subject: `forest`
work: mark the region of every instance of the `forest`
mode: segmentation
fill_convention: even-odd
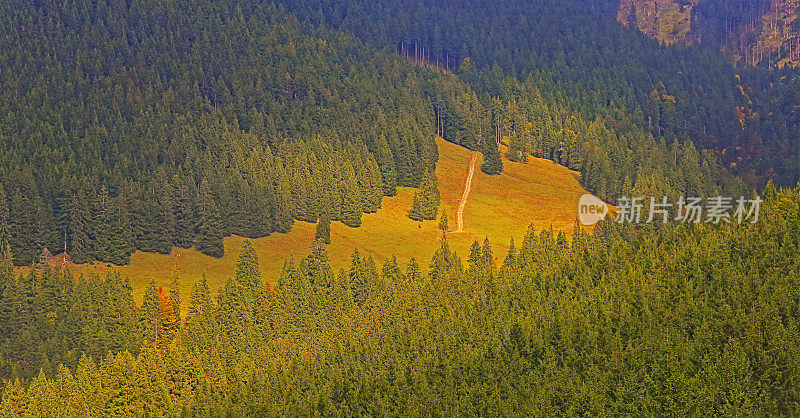
[[[770,183],[765,191],[762,219],[758,224],[682,225],[641,232],[628,225],[604,223],[589,236],[577,228],[571,239],[550,230],[530,230],[523,243],[497,255],[488,244],[475,242],[466,259],[450,251],[445,238],[425,274],[417,260],[403,266],[392,260],[380,265],[354,251],[350,268],[331,272],[323,242],[317,241],[306,258],[287,262],[275,287],[261,277],[253,247],[244,248],[235,272],[215,298],[202,280],[189,295],[150,286],[140,307],[133,303],[128,283],[117,275],[76,280],[66,272],[50,269],[14,277],[8,252],[2,257],[0,312],[0,373],[10,378],[3,389],[0,413],[11,415],[272,415],[604,415],[651,415],[732,414],[797,415],[800,402],[800,269],[800,188],[776,190]],[[182,305],[189,305],[185,318],[180,315]]]
[[[125,265],[135,250],[168,254],[172,247],[195,248],[208,255],[222,256],[222,238],[232,234],[252,238],[290,230],[295,219],[313,222],[324,216],[358,228],[362,213],[373,213],[399,186],[419,187],[438,159],[432,133],[486,155],[485,173],[502,172],[497,142],[509,147],[512,161],[525,161],[528,155],[545,158],[583,173],[583,187],[608,200],[633,191],[711,194],[724,190],[743,191],[748,184],[730,175],[719,152],[708,150],[703,136],[662,126],[703,118],[703,131],[714,123],[701,114],[682,117],[698,108],[680,110],[683,99],[671,91],[676,80],[660,76],[640,108],[635,92],[619,96],[612,82],[602,88],[592,80],[568,80],[579,92],[564,88],[566,82],[535,68],[515,70],[515,60],[505,60],[507,71],[498,66],[489,43],[472,58],[453,54],[453,71],[440,71],[407,59],[389,48],[379,49],[342,32],[300,22],[283,7],[265,3],[121,1],[101,2],[82,0],[71,2],[4,2],[0,82],[0,139],[0,225],[14,249],[14,265],[31,265],[44,250],[67,252],[74,262],[99,261]],[[719,98],[735,91],[727,77],[696,100],[716,100],[704,108],[728,106]],[[700,66],[706,56],[666,48],[658,58],[673,57]],[[770,161],[774,173],[796,153],[790,151]],[[438,200],[429,198],[425,210],[428,219],[437,212]],[[654,46],[640,33],[641,51]],[[652,83],[630,81],[623,90]],[[628,72],[616,63],[606,71]],[[526,56],[524,63],[542,62],[534,56]],[[479,42],[481,33],[463,37]],[[584,68],[580,60],[571,72]],[[663,68],[662,62],[644,68]]]
[[[665,45],[617,22],[618,1],[347,0],[7,0],[0,3],[0,416],[131,415],[800,415],[800,105],[800,79],[793,68],[736,67],[716,47]],[[529,229],[524,239],[501,253],[480,236],[467,255],[450,250],[436,170],[439,159],[436,136],[482,155],[482,173],[497,176],[505,167],[539,157],[575,171],[581,186],[610,204],[625,196],[761,196],[764,202],[756,224],[618,224],[609,219],[588,230]],[[312,246],[287,260],[279,277],[263,277],[254,247],[246,242],[232,275],[219,290],[200,279],[187,295],[177,274],[149,284],[141,300],[135,299],[129,278],[116,273],[83,276],[38,262],[42,253],[66,253],[74,263],[128,264],[134,251],[168,254],[177,246],[221,258],[225,236],[257,238],[290,231],[297,221],[318,222]],[[401,187],[414,189],[408,219],[439,222],[442,238],[439,250],[407,262],[378,261],[354,247],[349,267],[334,272],[328,257],[332,221],[355,229]]]

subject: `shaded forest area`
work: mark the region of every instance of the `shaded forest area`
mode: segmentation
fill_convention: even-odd
[[[268,4],[242,9],[233,2],[155,1],[134,2],[81,0],[69,3],[13,1],[0,4],[0,108],[0,235],[12,243],[16,265],[30,264],[45,247],[55,252],[65,247],[75,262],[97,260],[124,265],[134,249],[166,253],[174,246],[195,247],[208,255],[221,256],[223,236],[235,234],[253,238],[289,230],[295,220],[316,221],[323,213],[350,226],[359,226],[362,214],[379,208],[382,196],[394,194],[396,186],[417,186],[438,159],[428,107],[421,94],[422,82],[414,67],[402,64],[393,54],[378,54],[351,38],[334,32],[302,29],[293,17]]]
[[[432,0],[373,1],[368,3],[352,0],[314,0],[305,2],[279,1],[304,21],[349,32],[378,47],[416,51],[426,50],[426,62],[453,63],[469,56],[479,75],[466,79],[479,96],[499,97],[501,93],[499,74],[512,75],[523,81],[530,77],[547,93],[565,100],[569,110],[591,120],[600,117],[617,120],[620,113],[630,114],[638,129],[648,131],[668,144],[676,140],[681,144],[691,140],[697,148],[713,150],[725,166],[744,178],[752,185],[762,187],[770,177],[778,184],[792,186],[800,179],[800,145],[796,139],[800,126],[800,79],[793,70],[768,71],[762,68],[735,68],[716,47],[692,48],[680,46],[665,47],[636,30],[626,28],[616,22],[619,0],[548,0],[535,2],[454,0],[443,3]],[[741,2],[712,2],[719,7],[707,11],[731,22],[734,14],[742,12]]]

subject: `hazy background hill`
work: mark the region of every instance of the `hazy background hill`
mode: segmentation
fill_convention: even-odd
[[[796,0],[621,0],[618,12],[618,20],[627,26],[638,28],[649,36],[666,43],[695,44],[709,45],[720,48],[739,64],[769,68],[796,67],[800,62],[800,23],[797,19],[800,12],[800,3]]]

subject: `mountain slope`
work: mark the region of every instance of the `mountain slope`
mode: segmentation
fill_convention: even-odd
[[[796,0],[751,0],[747,1],[713,0],[621,0],[618,13],[618,21],[630,27],[636,27],[649,36],[667,43],[696,44],[706,44],[719,47],[730,54],[734,61],[746,65],[759,65],[769,68],[795,67],[800,64],[800,24],[797,20],[800,9],[800,3]]]
[[[579,185],[576,173],[544,159],[532,159],[527,165],[504,160],[506,169],[501,176],[489,176],[475,169],[472,188],[464,213],[464,232],[448,234],[448,241],[451,249],[466,257],[473,242],[488,239],[497,254],[505,253],[512,237],[519,246],[531,224],[538,230],[549,228],[571,234],[577,217],[577,201],[586,191]],[[440,245],[441,234],[437,221],[415,222],[407,217],[414,189],[400,188],[396,197],[384,197],[381,209],[374,213],[365,215],[361,228],[350,228],[338,222],[332,223],[331,242],[327,249],[334,271],[348,266],[354,249],[381,264],[395,255],[403,266],[414,257],[427,271],[429,258]],[[115,271],[130,278],[134,296],[140,300],[151,279],[159,286],[168,286],[175,275],[181,278],[181,294],[190,294],[193,285],[205,276],[213,293],[217,292],[228,277],[233,275],[236,262],[245,239],[239,236],[225,237],[225,254],[221,259],[206,256],[193,249],[173,248],[170,254],[134,253],[128,266],[119,266],[97,263],[67,266],[75,276],[99,274]],[[315,224],[299,221],[291,231],[252,240],[260,260],[262,273],[267,281],[276,284],[285,263],[291,258],[298,260],[307,255],[314,240]],[[471,151],[440,139],[438,143],[440,158],[437,169],[443,208],[447,213],[453,229],[471,157]]]

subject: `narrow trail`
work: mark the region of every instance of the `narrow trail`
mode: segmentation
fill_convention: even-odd
[[[469,172],[467,176],[464,190],[457,212],[457,228],[452,232],[463,232],[464,228],[463,215],[464,209],[466,205],[469,194],[471,190],[472,181],[475,169],[475,165],[478,155],[477,151],[473,153],[470,162]]]

